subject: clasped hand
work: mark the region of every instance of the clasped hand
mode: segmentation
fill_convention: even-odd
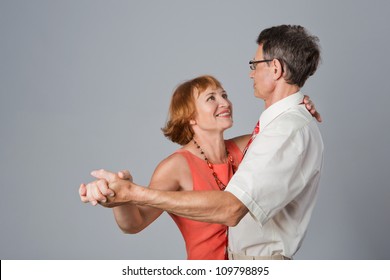
[[[129,171],[125,170],[117,173],[110,172],[103,169],[98,170],[91,171],[91,175],[97,179],[87,184],[81,184],[79,188],[79,193],[81,201],[85,203],[90,203],[95,206],[95,205],[99,204],[105,207],[111,208],[113,207],[122,205],[128,202],[128,197],[129,191],[132,185],[132,177]]]

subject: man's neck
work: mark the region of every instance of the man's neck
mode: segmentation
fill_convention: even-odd
[[[265,109],[266,109],[277,102],[293,94],[297,93],[300,89],[297,85],[292,85],[284,83],[285,84],[275,87],[274,91],[268,99],[264,100],[265,104]]]

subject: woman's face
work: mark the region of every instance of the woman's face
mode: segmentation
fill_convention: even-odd
[[[233,125],[232,110],[232,104],[228,98],[227,94],[223,88],[214,88],[208,87],[205,91],[201,92],[198,97],[195,93],[195,100],[196,111],[195,124],[200,128],[204,130],[224,131],[225,130]]]

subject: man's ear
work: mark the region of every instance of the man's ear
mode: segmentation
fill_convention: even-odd
[[[284,74],[283,67],[281,63],[278,59],[273,59],[272,63],[271,61],[273,67],[273,71],[274,79],[275,81],[280,79],[283,75]]]

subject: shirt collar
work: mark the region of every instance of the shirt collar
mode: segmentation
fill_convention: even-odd
[[[260,120],[260,131],[265,128],[268,124],[278,116],[290,108],[294,106],[302,103],[304,96],[301,92],[298,91],[298,92],[287,97],[273,104],[264,111],[263,112],[260,117],[259,122]]]

